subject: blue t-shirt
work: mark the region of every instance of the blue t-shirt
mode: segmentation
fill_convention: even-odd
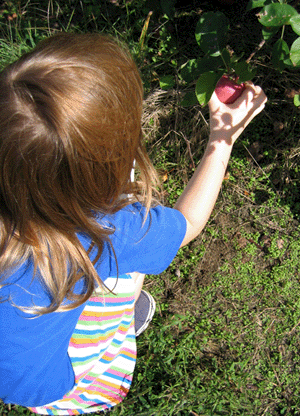
[[[19,306],[45,306],[50,304],[47,292],[38,279],[33,279],[33,264],[28,260],[4,282],[9,284],[0,289],[0,339],[0,398],[6,403],[12,403],[30,407],[40,406],[62,398],[74,386],[74,372],[67,351],[69,342],[79,317],[86,304],[70,311],[51,313],[32,319],[32,315],[27,314],[14,307],[13,303]],[[115,231],[110,237],[118,263],[118,274],[122,274],[136,271],[147,274],[159,274],[168,267],[179,249],[186,232],[186,222],[184,216],[177,210],[160,206],[151,209],[144,225],[145,209],[141,204],[135,203],[124,208],[113,215],[99,218],[99,222],[106,227],[114,227]],[[117,268],[113,251],[107,242],[101,256],[95,267],[103,282],[108,276],[117,276]],[[84,247],[88,249],[91,241],[86,235],[77,234]],[[85,289],[80,282],[76,288],[79,292]],[[96,253],[92,251],[91,258]]]

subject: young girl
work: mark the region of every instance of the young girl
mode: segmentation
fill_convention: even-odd
[[[4,402],[23,405],[40,414],[74,415],[110,409],[125,397],[130,387],[136,359],[135,326],[135,297],[141,299],[135,284],[137,274],[159,274],[169,265],[179,249],[199,234],[207,222],[218,194],[234,142],[246,126],[264,107],[266,97],[260,88],[250,84],[239,99],[230,106],[220,103],[214,94],[210,102],[210,138],[201,163],[173,209],[153,204],[152,190],[156,183],[156,176],[142,144],[141,122],[143,93],[139,73],[130,55],[112,39],[98,34],[60,34],[41,42],[39,46],[0,73],[0,239],[1,304],[0,310],[0,397]],[[140,172],[140,182],[130,182],[134,160]],[[142,292],[146,300],[152,299]]]

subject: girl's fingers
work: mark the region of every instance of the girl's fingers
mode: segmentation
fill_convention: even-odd
[[[211,114],[212,114],[220,110],[223,113],[234,113],[234,111],[238,109],[240,110],[243,108],[246,112],[248,107],[250,112],[251,111],[250,107],[253,106],[258,107],[266,102],[267,98],[264,93],[260,86],[255,86],[253,83],[247,82],[245,91],[236,100],[233,104],[227,105],[220,102],[215,92],[213,92],[212,96],[208,104]]]
[[[252,83],[247,83],[246,87],[242,94],[234,103],[227,105],[219,101],[219,100],[214,92],[209,103],[210,115],[210,131],[216,135],[222,133],[222,137],[226,136],[233,143],[245,128],[253,119],[257,115],[262,111],[265,105],[267,98],[260,86],[256,86]]]
[[[213,112],[217,111],[219,108],[221,103],[218,98],[215,92],[213,92],[213,93],[208,104],[210,111]]]

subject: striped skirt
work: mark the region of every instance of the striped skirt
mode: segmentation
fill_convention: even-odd
[[[103,295],[98,289],[89,300],[81,314],[70,341],[68,351],[75,375],[75,384],[72,390],[61,399],[46,405],[29,409],[36,413],[46,415],[76,415],[107,410],[119,403],[125,398],[129,390],[132,380],[136,359],[136,344],[134,324],[134,297],[135,287],[131,276],[127,275],[118,276],[117,284],[115,278],[110,278],[105,281],[106,286],[114,292]]]

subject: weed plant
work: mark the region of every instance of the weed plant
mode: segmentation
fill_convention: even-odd
[[[261,51],[255,58],[264,72],[254,81],[263,87],[269,99],[266,108],[245,131],[234,149],[216,206],[204,232],[186,247],[182,248],[169,268],[159,276],[147,276],[146,287],[156,298],[157,309],[153,322],[147,331],[138,338],[138,359],[132,388],[127,398],[111,412],[117,416],[240,416],[292,416],[300,414],[300,279],[299,169],[300,145],[299,108],[294,106],[288,91],[300,88],[299,73],[285,71],[276,74],[267,67],[267,51]],[[145,139],[148,150],[161,178],[164,204],[172,206],[193,172],[203,152],[208,133],[208,109],[197,106],[180,107],[183,91],[177,70],[194,55],[197,47],[193,34],[200,13],[215,8],[210,1],[178,3],[174,14],[170,16],[158,8],[151,10],[147,0],[136,1],[42,0],[38,3],[30,1],[2,1],[0,17],[1,30],[0,63],[2,67],[33,46],[42,38],[58,31],[101,31],[112,34],[128,44],[139,65],[146,90],[144,120]],[[234,39],[240,39],[239,47],[248,54],[256,42],[255,15],[240,13],[240,1],[229,8],[218,6],[230,19]],[[31,411],[19,406],[0,404],[0,414],[6,416],[31,415]],[[159,89],[159,76],[175,74],[176,83],[170,92]]]

